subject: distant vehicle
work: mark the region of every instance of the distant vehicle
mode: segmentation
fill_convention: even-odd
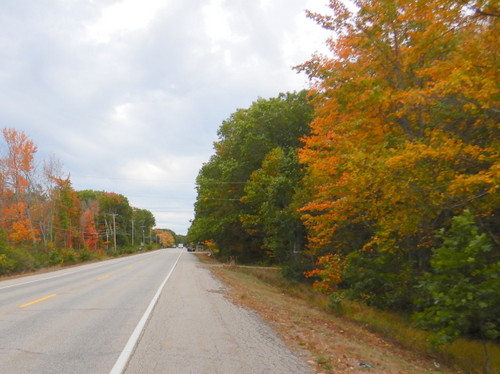
[[[190,252],[195,252],[195,249],[191,247],[187,247],[187,251]]]
[[[178,248],[183,248],[184,246],[184,244],[183,243],[179,243],[178,246]]]

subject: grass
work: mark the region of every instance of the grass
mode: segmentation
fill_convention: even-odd
[[[233,266],[213,266],[212,271],[231,288],[230,294],[234,301],[256,311],[282,334],[283,338],[295,349],[300,350],[306,349],[311,355],[308,360],[318,373],[343,373],[362,372],[369,370],[373,373],[415,373],[486,373],[484,348],[481,343],[460,339],[448,346],[441,347],[439,350],[433,349],[427,341],[428,333],[412,327],[407,318],[396,314],[379,311],[360,303],[344,300],[341,305],[341,314],[332,312],[329,298],[312,290],[309,285],[285,280],[276,268],[257,268]],[[500,373],[500,347],[489,343],[490,368],[489,373]],[[210,264],[219,264],[215,259],[200,254],[198,256],[202,262]],[[364,361],[374,368],[361,370],[358,365]]]

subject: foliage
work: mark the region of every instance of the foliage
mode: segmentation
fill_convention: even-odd
[[[158,238],[160,243],[164,248],[173,246],[175,244],[175,240],[174,235],[171,230],[166,230],[159,229],[155,230],[155,233]]]
[[[345,292],[348,298],[362,300],[369,305],[382,309],[388,308],[400,311],[411,311],[413,306],[412,297],[412,292],[415,275],[410,263],[406,261],[402,252],[398,252],[392,253],[386,250],[379,249],[378,251],[353,251],[347,257],[347,264],[342,275],[344,280],[343,287],[347,288]]]
[[[283,259],[293,253],[295,244],[300,246],[301,226],[297,213],[287,207],[291,202],[292,191],[288,188],[301,177],[295,154],[296,150],[301,144],[301,139],[309,130],[308,124],[311,118],[312,109],[304,91],[299,93],[288,93],[266,100],[260,98],[247,109],[239,109],[223,122],[218,132],[219,140],[214,145],[215,153],[201,169],[197,179],[198,196],[195,206],[195,218],[189,230],[189,241],[196,243],[214,240],[220,257],[238,256],[240,262],[259,261]],[[259,192],[274,174],[277,178],[267,189],[266,195],[258,196]],[[277,175],[285,170],[289,170],[288,174]],[[274,173],[273,168],[281,169]]]
[[[244,189],[244,194],[241,200],[249,209],[249,213],[240,217],[244,227],[250,232],[260,232],[263,236],[263,246],[268,256],[283,264],[289,264],[293,261],[295,256],[303,247],[305,239],[305,232],[294,203],[295,192],[300,188],[300,182],[303,176],[295,148],[285,149],[278,147],[271,150],[265,157],[260,168],[252,173]]]
[[[100,257],[105,250],[109,250],[116,236],[117,254],[128,248],[133,237],[146,242],[151,249],[156,238],[152,234],[152,230],[156,223],[153,215],[150,211],[131,207],[126,197],[119,194],[94,190],[74,191],[70,178],[62,172],[61,164],[53,158],[43,163],[43,168],[37,168],[41,163],[35,160],[37,145],[24,133],[15,129],[2,129],[3,140],[0,159],[0,251],[0,275],[37,269],[42,266],[63,264],[89,260]]]
[[[392,0],[356,0],[350,7],[340,0],[330,0],[331,15],[308,12],[309,16],[335,35],[328,41],[330,56],[316,56],[297,68],[311,77],[315,115],[311,125],[312,130],[299,151],[299,160],[306,165],[300,212],[307,228],[310,253],[315,257],[329,253],[346,255],[347,264],[342,275],[346,295],[363,300],[379,308],[411,312],[419,308],[419,322],[439,331],[444,340],[461,334],[497,340],[498,297],[497,278],[500,252],[498,244],[499,177],[498,118],[500,88],[498,76],[499,13],[494,1]],[[475,218],[477,232],[468,234],[472,243],[461,265],[462,247],[434,235],[439,228],[450,227],[452,218],[460,213],[467,208]],[[418,289],[418,297],[415,288],[421,273],[426,273]],[[483,300],[488,294],[492,304]]]
[[[414,319],[419,326],[436,332],[437,342],[449,342],[460,336],[464,335],[495,340],[500,340],[500,260],[492,258],[492,245],[485,234],[480,234],[470,211],[466,210],[462,215],[454,217],[449,231],[440,230],[438,236],[442,241],[442,246],[434,251],[431,261],[431,271],[425,274],[419,284],[423,296],[417,301],[422,310],[414,315]]]
[[[1,172],[0,183],[1,213],[2,219],[0,223],[6,232],[9,240],[13,244],[29,241],[35,242],[39,241],[38,230],[34,228],[33,222],[30,213],[32,194],[30,187],[34,165],[34,155],[37,151],[37,147],[25,134],[14,129],[6,129],[2,131],[5,142],[7,146],[7,154],[4,158],[0,159]]]
[[[347,261],[340,255],[329,254],[324,256],[319,257],[316,264],[319,268],[304,273],[306,277],[319,277],[322,281],[315,281],[313,285],[314,288],[324,293],[330,294],[334,292],[342,281],[342,273]]]
[[[356,1],[357,10],[348,10],[341,1],[332,0],[330,6],[334,12],[334,16],[309,15],[324,27],[338,34],[336,40],[330,42],[333,59],[316,56],[301,68],[316,80],[315,89],[316,118],[312,123],[313,132],[300,153],[301,161],[308,164],[308,183],[313,197],[303,208],[303,216],[308,226],[312,247],[318,249],[327,246],[342,246],[342,238],[335,234],[341,228],[358,223],[365,224],[373,234],[364,245],[368,248],[382,243],[396,245],[405,250],[420,248],[418,255],[423,257],[433,244],[431,233],[445,223],[450,211],[465,205],[473,207],[489,221],[498,200],[495,194],[498,177],[498,148],[493,141],[498,134],[496,108],[499,90],[495,82],[498,69],[491,43],[498,38],[497,23],[464,8],[463,3],[452,1],[443,6],[441,1]]]
[[[80,242],[80,231],[81,203],[76,192],[72,187],[69,179],[56,179],[57,188],[52,191],[52,198],[55,203],[55,209],[56,213],[54,218],[55,224],[55,241],[57,247],[64,248],[74,248],[78,246]]]

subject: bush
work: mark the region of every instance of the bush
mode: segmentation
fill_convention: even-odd
[[[51,265],[58,265],[63,263],[63,259],[61,254],[59,250],[55,249],[53,249],[49,251],[48,258],[48,264]]]
[[[90,261],[91,260],[96,257],[95,256],[94,253],[86,248],[80,250],[77,255],[77,261],[82,262]]]
[[[0,247],[0,257],[4,259],[0,261],[0,274],[4,275],[12,273],[19,272],[34,270],[40,266],[39,262],[35,259],[32,253],[28,250],[20,247],[15,249],[8,247]]]
[[[61,251],[62,263],[69,264],[75,263],[77,258],[77,254],[71,249],[67,250],[63,250]]]
[[[403,311],[409,311],[412,307],[412,299],[414,272],[409,262],[405,253],[386,250],[381,250],[377,252],[359,251],[354,251],[347,256],[347,265],[344,270],[343,275],[344,282],[342,286],[347,288],[345,295],[352,299],[357,299],[364,300],[368,305],[376,307],[380,309],[389,309]]]

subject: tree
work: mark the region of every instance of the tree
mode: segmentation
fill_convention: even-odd
[[[59,248],[72,249],[80,248],[81,241],[80,232],[81,202],[76,192],[72,187],[69,177],[66,179],[56,179],[57,187],[53,192],[52,198],[55,202],[55,218],[53,228],[55,232],[55,243]]]
[[[84,244],[85,248],[96,251],[98,248],[99,238],[99,234],[96,228],[94,216],[95,216],[95,212],[92,209],[88,209],[83,212],[81,219],[81,226],[82,230],[81,234]]]
[[[305,244],[305,230],[302,223],[294,200],[297,192],[300,188],[303,175],[303,167],[298,163],[297,148],[284,148],[278,147],[271,150],[265,157],[260,168],[254,171],[250,176],[244,188],[244,194],[241,201],[248,206],[249,213],[241,215],[240,219],[249,233],[261,232],[263,236],[263,246],[268,256],[277,262],[286,266],[287,272],[294,272],[296,268],[301,268],[299,263],[303,260],[300,254]],[[303,271],[299,271],[294,276],[298,275]]]
[[[252,208],[241,199],[245,194],[245,186],[253,172],[259,169],[267,154],[276,147],[289,148],[298,148],[301,144],[301,137],[308,133],[312,109],[304,92],[281,94],[277,98],[259,99],[247,109],[239,109],[223,122],[218,132],[219,140],[214,145],[215,153],[201,169],[197,179],[198,197],[195,206],[195,218],[189,230],[189,239],[194,242],[215,241],[217,249],[221,251],[222,256],[239,256],[241,261],[253,261],[266,259],[266,253],[261,249],[265,233],[245,228],[242,222],[243,217],[253,214]]]
[[[149,238],[149,235],[152,229],[156,224],[154,216],[150,211],[143,209],[133,208],[132,215],[132,219],[134,223],[134,237],[138,239],[136,240],[144,244],[146,243],[146,238]]]
[[[172,231],[171,230],[157,229],[155,231],[156,236],[159,238],[160,245],[161,244],[164,248],[173,246],[175,243],[174,235]]]
[[[500,260],[494,256],[491,243],[486,234],[480,233],[474,222],[474,216],[466,209],[462,215],[453,217],[451,227],[447,230],[439,230],[438,238],[442,241],[442,246],[433,251],[431,262],[431,271],[425,273],[420,282],[421,297],[417,302],[422,311],[414,314],[414,320],[422,327],[436,332],[436,340],[440,343],[449,342],[460,336],[466,335],[476,338],[500,340]]]
[[[341,239],[336,234],[338,230],[350,225],[363,224],[370,235],[364,244],[366,248],[375,247],[382,243],[398,248],[419,248],[415,254],[423,266],[433,243],[431,232],[446,222],[452,211],[465,205],[490,218],[497,203],[495,195],[498,172],[498,149],[491,143],[496,133],[496,111],[498,87],[495,83],[496,65],[491,43],[498,38],[497,23],[467,10],[469,6],[482,8],[479,3],[465,3],[458,1],[377,1],[365,0],[355,1],[356,9],[351,11],[338,0],[329,2],[334,16],[310,14],[319,24],[337,33],[337,38],[329,41],[333,57],[329,59],[316,56],[301,67],[314,79],[316,117],[312,124],[313,130],[300,154],[301,161],[307,163],[311,200],[303,209],[312,245],[319,249]],[[482,2],[487,9],[490,2]]]
[[[32,174],[34,167],[34,155],[37,150],[36,145],[23,132],[19,132],[14,129],[3,129],[3,133],[4,139],[7,145],[7,156],[1,160],[2,171],[1,179],[2,217],[2,225],[8,234],[8,238],[14,243],[20,243],[30,240],[35,244],[39,239],[39,230],[34,227],[31,215],[33,192],[33,187],[31,183]]]
[[[329,42],[332,57],[316,56],[298,68],[310,74],[313,86],[315,111],[311,135],[305,138],[305,145],[299,152],[300,161],[307,164],[304,185],[309,198],[300,210],[307,228],[310,247],[316,254],[335,253],[347,255],[348,263],[346,270],[355,276],[345,278],[359,295],[382,291],[373,289],[374,282],[366,282],[366,277],[357,276],[369,270],[383,286],[395,285],[380,302],[379,307],[400,306],[402,300],[411,300],[413,280],[404,278],[409,274],[420,274],[429,268],[432,251],[439,243],[433,234],[438,228],[448,226],[452,217],[468,207],[498,249],[498,182],[499,178],[498,121],[499,98],[497,46],[499,39],[497,10],[494,1],[392,0],[355,0],[352,7],[346,7],[342,1],[330,0],[331,15],[308,13],[316,22],[336,35]],[[382,271],[401,261],[400,267],[412,269],[391,280],[393,273]]]

